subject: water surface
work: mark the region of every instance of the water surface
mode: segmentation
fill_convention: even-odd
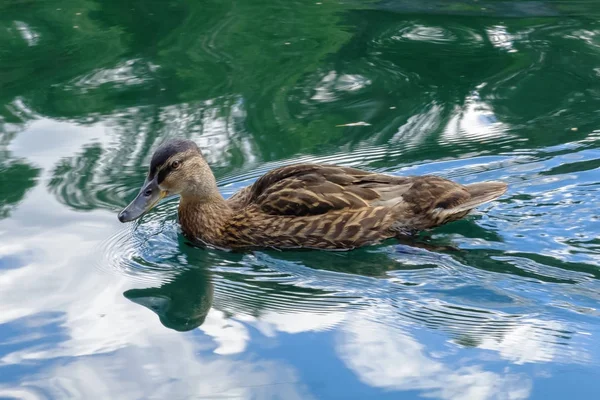
[[[295,1],[123,1],[61,0],[51,2],[11,1],[0,3],[0,399],[174,399],[204,398],[363,399],[367,398],[510,399],[594,398],[600,389],[600,92],[600,7],[590,2],[544,1]],[[201,146],[226,197],[274,167],[295,162],[335,163],[393,174],[437,174],[464,183],[501,179],[511,185],[506,195],[465,219],[422,234],[417,244],[387,243],[346,253],[261,251],[239,254],[193,248],[182,238],[176,220],[177,199],[166,201],[135,224],[121,225],[115,215],[138,191],[154,148],[169,137],[189,137]]]

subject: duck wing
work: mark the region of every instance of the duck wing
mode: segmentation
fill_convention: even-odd
[[[379,174],[347,167],[313,164],[296,164],[275,169],[262,176],[255,183],[232,196],[228,202],[236,208],[241,208],[253,205],[258,206],[262,212],[274,215],[285,215],[304,216],[324,214],[332,211],[346,209],[358,209],[371,206],[376,202],[384,202],[400,195],[410,187],[411,183],[405,178]]]
[[[252,185],[235,194],[229,201],[236,208],[244,208],[252,205],[256,206],[264,213],[274,215],[308,216],[324,214],[338,210],[354,210],[377,207],[382,207],[401,212],[400,219],[422,216],[430,216],[430,220],[451,219],[453,215],[463,214],[476,206],[492,200],[504,193],[506,184],[498,182],[487,182],[464,186],[437,176],[393,176],[340,166],[316,164],[296,164],[275,169],[262,176]]]

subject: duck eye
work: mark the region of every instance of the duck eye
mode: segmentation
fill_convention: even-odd
[[[181,163],[178,161],[173,161],[171,164],[171,168],[174,169],[176,169],[180,167]]]

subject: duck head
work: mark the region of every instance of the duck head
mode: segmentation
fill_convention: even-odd
[[[171,195],[192,196],[203,198],[208,198],[218,192],[216,181],[209,166],[203,157],[199,148],[192,140],[174,139],[163,143],[153,154],[146,179],[137,195],[129,205],[119,213],[118,218],[123,223],[132,221],[139,218],[158,204],[161,199]]]

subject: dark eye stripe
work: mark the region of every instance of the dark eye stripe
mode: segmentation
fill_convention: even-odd
[[[155,152],[152,158],[150,168],[150,175],[154,177],[161,165],[164,165],[166,161],[178,153],[182,153],[186,151],[192,151],[200,153],[199,149],[195,143],[189,140],[176,139],[170,140],[162,144]]]
[[[168,165],[158,171],[157,179],[157,183],[160,184],[166,177],[171,171],[171,167]]]

